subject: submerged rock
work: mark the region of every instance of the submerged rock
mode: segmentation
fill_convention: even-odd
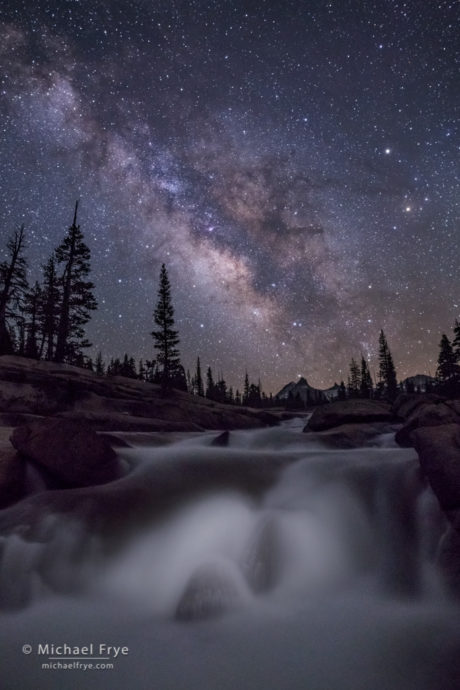
[[[391,411],[390,405],[379,401],[360,399],[355,400],[337,401],[317,407],[314,411],[307,424],[304,431],[322,431],[346,424],[381,422],[387,422],[393,420],[393,415]]]
[[[230,431],[226,430],[213,439],[211,443],[211,446],[218,447],[226,447],[229,445],[230,435]]]
[[[281,561],[279,529],[274,516],[264,516],[257,524],[247,546],[242,561],[242,571],[253,592],[260,593],[271,590],[278,583],[281,567]]]
[[[238,588],[233,578],[226,568],[221,563],[209,563],[200,566],[190,578],[180,599],[175,612],[175,619],[179,621],[193,621],[206,620],[221,616],[227,611],[232,609],[239,598]]]
[[[368,445],[381,434],[387,432],[394,430],[387,422],[376,422],[372,423],[363,423],[345,424],[323,431],[314,433],[316,438],[331,447],[342,448],[356,448]]]
[[[67,487],[83,487],[110,482],[120,476],[120,467],[115,453],[108,441],[95,433],[92,429],[81,423],[75,421],[56,418],[37,421],[16,428],[11,435],[11,443],[20,454],[44,467]]]

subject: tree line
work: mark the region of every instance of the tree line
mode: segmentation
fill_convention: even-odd
[[[238,389],[234,392],[232,386],[228,387],[223,375],[219,373],[215,380],[211,366],[207,368],[205,382],[203,380],[200,358],[197,358],[196,367],[193,378],[188,370],[184,376],[184,369],[181,363],[178,345],[180,341],[178,332],[175,328],[174,309],[172,302],[170,282],[165,264],[161,266],[158,294],[158,299],[154,314],[155,329],[152,333],[154,340],[155,347],[158,353],[153,382],[160,383],[164,391],[174,387],[186,390],[194,395],[223,403],[256,407],[268,407],[273,405],[273,398],[263,393],[260,379],[257,384],[251,383],[246,371],[242,393]]]
[[[137,361],[126,352],[122,358],[116,357],[105,363],[101,352],[93,359],[84,352],[92,345],[85,336],[85,328],[97,306],[94,283],[89,279],[91,268],[91,255],[78,222],[78,200],[75,205],[73,221],[62,241],[54,250],[42,269],[42,280],[29,285],[27,274],[28,264],[25,254],[27,247],[24,225],[15,231],[7,242],[5,260],[0,263],[0,355],[13,354],[30,358],[69,363],[95,372],[99,376],[122,376],[157,384],[166,392],[173,388],[187,391],[221,403],[267,406],[273,402],[261,389],[261,384],[250,383],[246,374],[242,393],[227,386],[222,373],[215,380],[210,366],[206,373],[206,386],[203,382],[199,358],[194,376],[186,374],[180,360],[178,332],[175,327],[170,281],[164,263],[161,268],[156,306],[153,315],[154,329],[151,333],[157,358]]]
[[[91,255],[77,220],[78,200],[75,205],[73,221],[65,236],[42,267],[42,280],[29,285],[27,277],[28,266],[25,251],[27,247],[24,226],[15,231],[6,244],[6,259],[0,263],[0,355],[11,354],[57,362],[64,362],[90,369],[99,375],[122,376],[159,384],[165,393],[173,388],[185,390],[197,396],[224,403],[257,407],[270,407],[276,403],[271,394],[267,396],[262,389],[261,382],[250,382],[246,371],[241,391],[228,386],[221,372],[215,378],[211,366],[207,368],[204,381],[199,356],[193,376],[182,366],[178,347],[180,340],[175,324],[170,282],[165,264],[161,267],[156,306],[153,315],[154,329],[151,333],[157,359],[136,361],[126,353],[123,358],[112,358],[106,365],[100,351],[94,361],[83,352],[92,345],[85,336],[85,328],[97,306],[94,283],[89,279],[91,268]],[[361,360],[351,359],[347,384],[341,380],[337,393],[339,399],[356,398],[382,398],[393,400],[400,391],[394,362],[384,331],[379,336],[377,381],[373,381],[366,359],[361,355]],[[456,320],[452,339],[442,333],[436,373],[436,389],[443,394],[460,395],[460,322]]]
[[[374,383],[367,361],[361,353],[359,364],[353,356],[349,366],[349,372],[347,380],[347,386],[342,380],[338,389],[338,399],[368,398],[386,399],[394,400],[399,391],[398,387],[396,371],[392,354],[390,350],[386,336],[382,328],[379,335],[378,348],[378,362],[379,366],[378,370],[377,381]]]
[[[400,392],[412,393],[417,392],[410,382],[405,385],[397,382],[397,375],[393,359],[384,331],[381,329],[379,337],[379,349],[378,353],[379,365],[377,382],[373,382],[367,361],[361,354],[360,364],[353,357],[350,363],[347,384],[341,381],[338,392],[339,399],[364,398],[386,399],[393,401]],[[444,333],[441,338],[436,371],[433,383],[427,382],[425,392],[433,392],[454,397],[460,395],[460,322],[456,319],[453,330],[452,340]]]

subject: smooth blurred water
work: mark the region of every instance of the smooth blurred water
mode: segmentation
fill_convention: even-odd
[[[459,609],[446,595],[434,563],[436,546],[443,528],[443,518],[430,491],[421,483],[415,451],[396,448],[386,435],[378,447],[350,450],[328,450],[316,439],[302,434],[303,420],[270,429],[231,432],[229,447],[210,446],[217,433],[179,435],[165,445],[145,445],[120,451],[132,470],[125,478],[104,487],[68,492],[46,492],[31,497],[0,515],[1,544],[0,595],[1,688],[106,688],[315,690],[448,690],[460,687],[457,658],[460,647]],[[40,668],[46,657],[36,655],[38,643],[85,645],[104,643],[129,647],[129,655],[115,659],[112,670],[53,670]],[[31,655],[20,652],[24,643],[33,646]]]

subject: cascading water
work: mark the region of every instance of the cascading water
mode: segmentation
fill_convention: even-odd
[[[39,492],[0,514],[1,546],[0,586],[2,666],[0,688],[111,688],[300,690],[448,690],[460,687],[456,655],[460,641],[458,610],[445,593],[434,564],[435,549],[444,523],[431,492],[421,483],[415,451],[398,449],[386,435],[376,447],[353,450],[328,450],[313,436],[300,434],[301,424],[293,422],[278,428],[230,433],[229,445],[211,446],[215,433],[179,435],[166,445],[143,445],[119,451],[131,470],[123,479],[105,486],[69,491]],[[113,659],[113,670],[41,668],[52,654],[51,645],[38,655],[39,644],[79,646],[103,644],[129,648],[127,655]],[[22,645],[31,645],[32,654],[22,654]]]

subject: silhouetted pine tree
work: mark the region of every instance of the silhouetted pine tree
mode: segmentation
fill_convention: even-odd
[[[385,394],[389,400],[394,400],[398,392],[397,384],[396,371],[394,365],[392,356],[383,330],[381,330],[379,337],[379,379],[378,388],[381,394]]]
[[[125,353],[122,363],[120,364],[119,375],[129,378],[137,378],[137,375],[135,361],[133,357],[129,357],[127,353]]]
[[[99,376],[104,376],[105,372],[105,367],[101,351],[99,351],[96,357],[95,364],[95,373]]]
[[[42,297],[42,293],[40,285],[37,281],[32,289],[28,290],[25,294],[22,308],[22,312],[25,317],[25,328],[26,332],[25,341],[24,356],[31,358],[39,358],[39,348],[37,339],[39,326],[39,313]]]
[[[26,276],[27,263],[23,255],[25,244],[24,226],[21,226],[7,242],[7,259],[0,264],[0,354],[10,354],[14,352],[15,346],[14,330],[11,321],[18,315],[19,303],[28,286]]]
[[[246,404],[252,407],[261,407],[261,399],[260,382],[258,385],[251,383],[249,386],[248,398]]]
[[[213,378],[212,370],[209,365],[206,374],[206,393],[205,391],[206,398],[213,400],[215,399],[215,384]]]
[[[174,310],[171,298],[171,288],[165,264],[162,264],[160,275],[157,304],[154,313],[154,322],[158,328],[151,333],[154,339],[155,348],[158,352],[157,363],[161,368],[160,375],[162,389],[164,393],[173,386],[173,379],[177,374],[180,364],[179,350],[177,348],[179,341],[178,331],[174,329]]]
[[[93,294],[94,284],[86,279],[90,272],[90,250],[84,241],[84,237],[77,222],[78,200],[75,206],[73,222],[66,236],[55,252],[57,263],[65,265],[60,281],[62,293],[57,331],[57,338],[54,359],[58,362],[67,361],[71,363],[77,360],[83,348],[88,348],[90,344],[84,337],[84,326],[90,319],[90,312],[97,308],[97,303]]]
[[[440,350],[438,358],[438,365],[436,373],[436,377],[440,384],[446,384],[455,380],[457,371],[456,361],[456,357],[449,339],[446,334],[442,334],[440,345],[439,344]]]
[[[360,384],[360,391],[361,397],[365,398],[369,398],[372,396],[373,384],[367,361],[365,359],[362,355],[361,357],[361,361]]]
[[[215,385],[215,400],[222,403],[227,403],[227,388],[226,383],[223,377],[222,373]]]
[[[197,358],[196,370],[194,379],[195,391],[198,396],[203,397],[205,394],[203,382],[201,370],[200,357]]]
[[[236,389],[235,396],[235,405],[241,405],[242,403],[241,394],[239,390],[240,389]]]
[[[337,396],[339,400],[346,400],[347,396],[347,390],[344,382],[343,379],[340,383],[338,391],[338,396]]]
[[[248,405],[249,398],[250,388],[249,380],[247,370],[245,373],[243,392],[242,399],[242,404],[244,405]]]
[[[20,303],[17,310],[13,316],[14,326],[10,325],[10,330],[14,352],[20,356],[25,356],[26,334],[26,321],[22,313],[22,307]]]
[[[359,397],[360,391],[361,380],[360,379],[360,370],[358,365],[354,358],[352,358],[350,364],[350,372],[348,378],[348,397],[353,398]]]
[[[452,342],[452,347],[457,360],[460,360],[460,322],[457,318],[453,329],[454,336]]]
[[[108,365],[107,370],[107,376],[116,376],[120,374],[121,364],[119,358],[114,358],[112,357]]]
[[[43,284],[42,288],[39,312],[39,328],[40,336],[39,353],[41,358],[44,354],[45,359],[49,361],[53,360],[54,356],[55,339],[57,334],[57,327],[59,319],[60,307],[60,296],[59,281],[56,270],[56,262],[54,253],[43,267]]]

